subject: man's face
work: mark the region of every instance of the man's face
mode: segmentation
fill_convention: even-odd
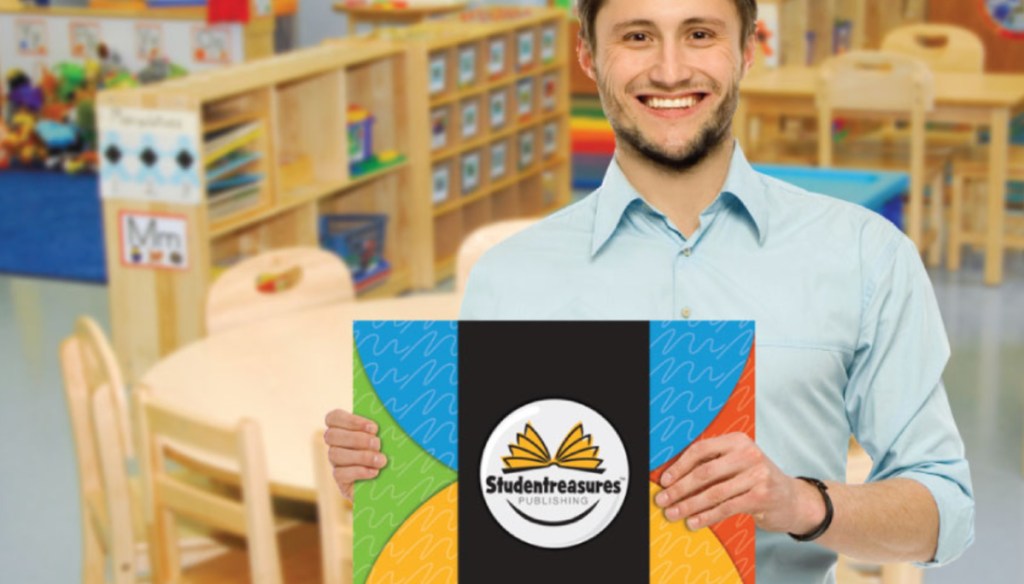
[[[579,47],[580,65],[597,83],[604,110],[616,134],[619,147],[632,151],[665,170],[680,172],[690,169],[730,136],[731,120],[738,102],[738,83],[753,61],[753,42],[741,50],[742,29],[738,13],[732,0],[605,0],[593,26],[594,50],[581,40]]]

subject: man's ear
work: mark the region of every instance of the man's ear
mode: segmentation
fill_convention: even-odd
[[[756,33],[750,35],[746,40],[745,46],[743,52],[743,76],[745,77],[750,71],[754,64],[758,40]]]
[[[593,55],[589,45],[582,37],[577,37],[577,55],[579,64],[584,73],[592,80],[596,82],[596,77],[594,71]]]

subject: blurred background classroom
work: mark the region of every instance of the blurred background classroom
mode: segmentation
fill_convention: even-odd
[[[487,247],[598,186],[615,144],[593,86],[574,61],[577,24],[570,2],[425,0],[52,0],[35,4],[0,0],[0,391],[0,582],[151,581],[154,558],[170,574],[179,562],[196,582],[248,581],[257,572],[283,573],[287,582],[351,582],[350,509],[332,488],[318,443],[326,410],[351,403],[351,321],[378,318],[456,319],[465,274]],[[900,226],[917,245],[928,267],[953,349],[944,380],[972,469],[977,505],[976,542],[957,563],[933,570],[841,561],[839,583],[1020,582],[1024,563],[1024,0],[761,0],[755,68],[744,82],[734,130],[749,159],[763,172],[873,209]],[[167,404],[199,435],[244,440],[253,430],[262,437],[257,464],[228,460],[210,444],[171,437],[169,473],[162,459]],[[173,490],[186,509],[151,510],[142,505],[158,487]],[[238,503],[227,480],[268,492],[263,501]],[[871,463],[853,445],[849,477],[863,477]],[[239,514],[262,518],[255,524],[224,519]],[[268,552],[247,556],[239,543]],[[181,514],[183,530],[169,525]]]

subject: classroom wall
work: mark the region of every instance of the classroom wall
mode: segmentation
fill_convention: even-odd
[[[981,2],[960,0],[930,0],[928,7],[928,22],[953,24],[968,28],[981,36],[986,48],[986,70],[990,71],[1024,73],[1024,38],[1013,39],[1000,35],[989,18],[982,10]]]

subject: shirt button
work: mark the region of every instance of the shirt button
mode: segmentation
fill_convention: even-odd
[[[685,319],[689,319],[691,315],[691,309],[687,307],[688,308],[683,308],[681,311],[681,316]]]
[[[688,247],[682,251],[682,252],[685,257],[690,257],[692,253],[692,249]]]

